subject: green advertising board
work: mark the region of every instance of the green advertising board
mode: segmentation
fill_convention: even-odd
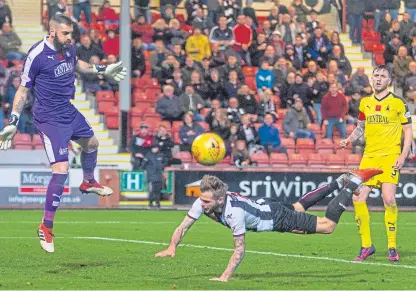
[[[120,174],[120,193],[126,192],[135,193],[148,193],[148,186],[147,179],[145,171],[132,171],[126,172],[122,171]],[[166,193],[168,194],[172,193],[172,172],[166,171],[167,177],[166,184],[162,189],[162,193]]]

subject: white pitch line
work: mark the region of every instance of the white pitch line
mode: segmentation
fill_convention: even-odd
[[[384,267],[395,268],[412,269],[416,269],[416,266],[410,265],[392,264],[372,262],[360,262],[342,259],[332,258],[328,257],[310,256],[299,255],[291,254],[287,254],[271,252],[258,251],[246,250],[246,253],[258,254],[261,255],[270,255],[280,257],[293,258],[315,260],[329,261],[333,262],[342,263],[364,265],[368,265]],[[122,239],[101,237],[73,237],[77,239],[100,240],[105,241],[126,242],[139,244],[160,245],[168,245],[168,243],[156,242],[137,240]],[[206,249],[231,252],[235,249],[198,245],[188,244],[181,244],[180,247],[185,247],[202,249]]]

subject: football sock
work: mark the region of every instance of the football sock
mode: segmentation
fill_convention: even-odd
[[[344,188],[335,198],[331,200],[331,201],[328,205],[325,215],[325,217],[332,221],[336,223],[338,223],[340,218],[342,214],[347,208],[347,207],[351,205],[352,197],[352,190]]]
[[[298,201],[303,207],[305,211],[309,208],[315,205],[333,192],[339,189],[339,185],[337,181],[335,180],[330,183],[325,185],[310,192],[302,196]]]
[[[81,162],[84,178],[84,180],[91,182],[94,178],[94,171],[96,167],[97,161],[97,156],[98,150],[91,151],[89,152],[82,150],[81,155]]]
[[[362,247],[369,248],[372,244],[370,229],[370,217],[368,209],[367,204],[366,202],[358,201],[354,201],[353,203],[355,211],[355,218],[359,231],[361,237]]]
[[[385,223],[388,241],[388,248],[397,248],[396,238],[397,236],[397,227],[398,209],[397,204],[392,205],[394,206],[385,206]]]
[[[53,223],[55,214],[60,202],[61,195],[63,194],[65,181],[67,180],[68,174],[63,174],[53,173],[47,189],[46,198],[44,209],[43,223],[46,227],[51,228],[53,227]]]

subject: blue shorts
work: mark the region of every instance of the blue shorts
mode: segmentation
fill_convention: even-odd
[[[51,165],[60,162],[64,162],[68,161],[68,147],[70,140],[76,140],[82,138],[91,138],[94,134],[92,127],[85,117],[77,110],[77,114],[71,123],[66,124],[60,123],[35,123],[35,126],[41,137],[48,158]]]

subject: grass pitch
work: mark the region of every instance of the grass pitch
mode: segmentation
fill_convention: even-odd
[[[124,211],[88,210],[84,211],[64,210],[57,211],[55,226],[55,254],[47,254],[41,250],[36,235],[36,230],[42,216],[42,210],[31,211],[0,211],[0,289],[83,289],[220,289],[225,290],[246,289],[357,289],[416,289],[415,273],[416,269],[415,236],[416,213],[400,213],[398,238],[401,262],[394,264],[386,261],[387,249],[383,213],[372,213],[372,236],[378,252],[365,263],[352,263],[351,259],[357,255],[359,248],[359,237],[352,213],[345,213],[337,230],[331,235],[302,235],[271,233],[250,233],[246,234],[247,250],[245,258],[229,283],[212,282],[208,279],[221,275],[232,253],[233,241],[230,230],[204,217],[193,226],[185,238],[174,259],[169,258],[157,259],[153,257],[155,253],[165,248],[175,228],[183,218],[186,212],[160,211]]]

